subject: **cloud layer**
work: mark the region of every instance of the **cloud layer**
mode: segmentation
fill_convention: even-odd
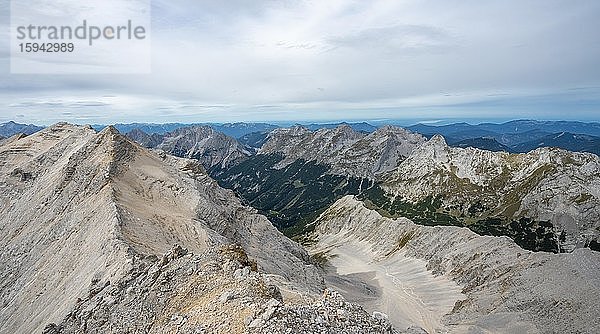
[[[600,1],[440,1],[241,1],[154,0],[152,11],[152,75],[10,75],[8,53],[0,53],[0,121],[17,118],[40,123],[68,120],[83,123],[146,121],[337,120],[344,119],[534,118],[553,119],[564,118],[598,120],[600,113],[600,23]],[[8,4],[3,2],[0,8],[6,20]],[[1,35],[4,45],[8,46],[7,35]]]

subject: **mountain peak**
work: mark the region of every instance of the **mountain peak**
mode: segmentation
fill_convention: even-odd
[[[435,146],[446,147],[448,146],[446,141],[444,137],[443,136],[439,134],[434,134],[436,135],[432,136],[428,143]]]
[[[110,125],[106,127],[99,133],[102,134],[107,134],[116,135],[120,135],[120,133],[114,126]]]
[[[347,123],[342,123],[336,127],[336,130],[343,131],[353,130],[351,126]]]
[[[343,135],[346,137],[353,137],[351,138],[358,137],[362,137],[362,136],[358,131],[354,130],[351,126],[346,123],[345,125],[344,123],[337,126],[337,127],[333,129],[333,133]],[[321,129],[325,132],[331,131],[332,130],[325,129]]]

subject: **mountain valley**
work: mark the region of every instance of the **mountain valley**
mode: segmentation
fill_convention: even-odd
[[[2,230],[0,264],[0,333],[107,333],[111,332],[186,333],[299,333],[308,330],[318,333],[450,333],[597,332],[600,328],[597,308],[600,220],[600,159],[597,155],[542,147],[526,153],[495,152],[468,147],[451,147],[441,135],[426,137],[397,126],[383,126],[369,133],[345,124],[313,130],[300,126],[247,133],[243,142],[207,126],[180,127],[158,134],[132,128],[126,136],[110,125],[98,132],[91,127],[59,123],[27,136],[18,134],[0,142],[0,213]]]

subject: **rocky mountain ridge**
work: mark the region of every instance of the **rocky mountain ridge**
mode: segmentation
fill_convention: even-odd
[[[199,254],[193,254],[177,246],[161,257],[134,257],[132,268],[120,281],[92,287],[88,296],[79,301],[74,309],[59,323],[48,324],[43,333],[99,332],[104,333],[120,332],[171,333],[289,333],[312,332],[351,333],[355,332],[384,333],[397,333],[385,319],[371,316],[358,306],[347,302],[336,292],[327,289],[321,296],[305,296],[301,303],[285,303],[279,288],[269,282],[269,277],[256,272],[242,248],[232,246],[222,246],[215,249],[211,248]]]
[[[515,219],[526,217],[539,221],[550,221],[557,236],[561,235],[563,248],[583,247],[598,236],[600,225],[600,157],[587,153],[576,153],[550,148],[541,148],[525,154],[510,154],[503,152],[493,152],[470,148],[465,149],[449,147],[441,136],[435,136],[418,148],[393,171],[386,175],[381,186],[391,204],[388,209],[401,208],[404,204],[432,201],[433,211],[446,214],[450,217],[461,217],[473,222],[482,219],[500,217]]]
[[[40,332],[50,323],[59,324],[88,292],[123,280],[136,262],[135,257],[160,257],[177,244],[196,254],[224,245],[236,243],[255,261],[254,267],[260,272],[269,275],[270,283],[279,285],[284,295],[314,295],[323,288],[321,277],[309,263],[306,251],[279,233],[265,217],[242,205],[231,192],[219,187],[197,162],[149,151],[134,143],[110,127],[97,134],[92,128],[61,123],[7,145],[0,146],[0,213],[2,229],[0,263],[1,308],[0,319],[2,333]]]
[[[138,129],[135,129],[127,134],[128,137],[146,147],[159,149],[177,157],[196,159],[208,170],[215,169],[225,169],[238,163],[251,155],[251,152],[244,147],[236,140],[216,130],[209,126],[194,126],[192,127],[182,127],[163,135],[155,134],[149,135]]]
[[[276,129],[269,134],[265,143],[258,152],[258,154],[282,154],[285,158],[277,164],[276,168],[282,168],[298,160],[311,161],[328,166],[331,174],[375,179],[377,175],[391,170],[417,147],[425,141],[424,137],[401,128],[393,126],[384,126],[368,134],[356,131],[347,125],[342,125],[332,129],[321,129],[314,131],[298,126],[286,129]]]

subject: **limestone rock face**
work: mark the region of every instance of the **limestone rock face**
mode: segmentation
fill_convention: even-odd
[[[157,146],[163,141],[164,135],[158,134],[149,134],[137,128],[127,133],[126,136],[139,144],[144,147],[149,148],[153,148]]]
[[[192,126],[177,129],[174,131],[161,135],[155,134],[149,135],[140,130],[134,130],[128,133],[127,136],[146,147],[159,149],[176,156],[186,158],[192,158],[198,160],[206,169],[219,168],[227,168],[243,160],[253,154],[235,139],[215,130],[211,127],[207,126]]]
[[[313,253],[317,252],[322,258],[339,254],[338,250],[351,243],[362,245],[362,250],[371,255],[365,273],[378,270],[378,264],[384,263],[382,276],[408,271],[408,260],[413,259],[425,262],[428,273],[420,273],[423,283],[426,276],[435,276],[439,280],[449,278],[461,286],[464,297],[459,298],[447,314],[440,314],[445,331],[454,332],[483,332],[516,333],[533,332],[548,333],[571,332],[594,333],[600,331],[600,311],[597,307],[597,297],[600,292],[600,253],[586,249],[577,249],[573,252],[565,254],[537,253],[523,250],[508,238],[479,236],[466,228],[439,226],[433,227],[416,225],[406,218],[392,219],[383,217],[350,195],[338,201],[321,215],[315,223]],[[392,289],[410,289],[409,282],[397,279],[397,286],[384,291],[379,298],[383,301],[391,295]],[[429,285],[427,294],[413,296],[425,302],[428,294],[439,290]],[[354,272],[347,267],[358,265],[348,262],[342,267],[336,267],[337,271]],[[357,276],[361,271],[356,269],[353,275]],[[412,288],[412,293],[419,293],[418,289]],[[330,261],[335,264],[335,257]]]
[[[481,213],[478,218],[484,218],[488,216],[499,216],[511,218],[527,217],[541,221],[549,221],[554,225],[557,235],[564,231],[567,237],[562,246],[570,250],[576,247],[583,247],[592,239],[597,239],[600,229],[600,158],[594,154],[570,152],[553,148],[541,148],[525,154],[511,154],[503,152],[494,152],[471,148],[457,148],[449,147],[441,136],[436,135],[423,145],[419,147],[394,170],[383,177],[382,187],[390,198],[399,198],[411,202],[417,202],[429,196],[441,196],[443,200],[443,208],[457,216],[471,214],[475,204]]]
[[[418,146],[425,141],[424,137],[401,128],[392,126],[385,126],[369,134],[356,131],[346,124],[333,129],[321,129],[313,132],[303,127],[298,126],[286,129],[276,129],[269,134],[265,143],[257,153],[262,154],[282,154],[285,159],[278,164],[279,169],[284,167],[299,159],[316,162],[331,167],[329,173],[346,176],[362,177],[374,179],[379,174],[392,170]]]
[[[300,293],[318,293],[322,288],[322,279],[313,267],[307,263],[308,255],[304,249],[279,233],[265,217],[242,205],[232,192],[220,188],[196,161],[172,157],[160,152],[152,152],[136,144],[110,127],[99,133],[90,128],[61,123],[24,138],[0,146],[0,249],[0,333],[23,333],[40,332],[49,323],[59,323],[91,289],[99,289],[98,284],[121,281],[136,264],[136,257],[161,256],[177,244],[196,255],[218,245],[234,243],[240,245],[256,264],[257,270],[272,275],[272,281]]]

